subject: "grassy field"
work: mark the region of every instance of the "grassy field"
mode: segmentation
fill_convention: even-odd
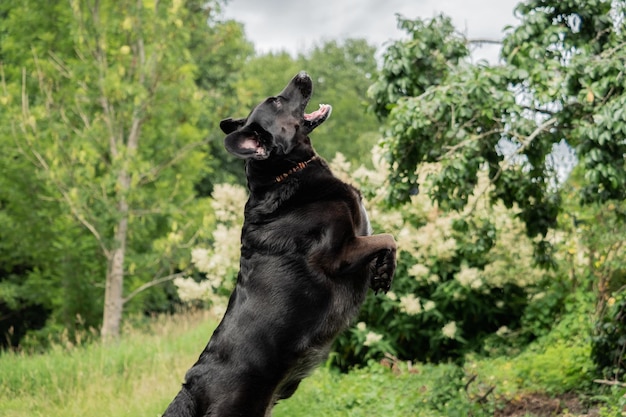
[[[392,361],[341,374],[322,368],[303,382],[294,396],[275,407],[274,417],[323,416],[334,417],[383,416],[395,417],[418,416],[540,416],[544,415],[583,416],[622,416],[616,411],[606,410],[600,415],[602,407],[594,406],[591,413],[578,396],[570,393],[586,379],[587,353],[584,347],[558,346],[546,350],[526,353],[513,359],[471,360],[462,368],[452,365],[411,365]],[[217,323],[203,312],[156,319],[139,329],[127,329],[119,344],[107,346],[96,343],[81,347],[57,345],[45,355],[30,355],[5,353],[0,356],[0,417],[140,416],[155,417],[160,415],[179,389],[184,373],[194,363]]]
[[[195,361],[208,339],[215,326],[215,321],[203,314],[197,313],[192,315],[158,318],[143,331],[128,329],[119,343],[111,346],[104,346],[98,343],[78,348],[56,346],[49,352],[43,355],[27,356],[16,354],[3,354],[0,359],[0,417],[71,416],[157,416],[161,414],[178,390],[185,372]]]

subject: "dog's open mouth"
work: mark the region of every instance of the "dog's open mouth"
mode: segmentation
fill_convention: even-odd
[[[305,126],[310,130],[311,130],[318,126],[326,120],[330,115],[332,111],[332,106],[325,104],[320,104],[319,109],[310,113],[304,113],[303,117]]]
[[[242,142],[240,146],[242,151],[252,154],[256,155],[258,157],[267,157],[267,152],[265,148],[261,143],[261,142],[258,138],[248,138]]]

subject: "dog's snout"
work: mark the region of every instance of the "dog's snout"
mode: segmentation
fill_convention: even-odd
[[[293,82],[302,92],[305,96],[309,96],[312,91],[312,80],[306,71],[301,71],[294,77]]]

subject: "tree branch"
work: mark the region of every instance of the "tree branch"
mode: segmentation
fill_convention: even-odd
[[[204,140],[187,144],[178,150],[169,160],[165,161],[154,167],[147,172],[140,175],[139,182],[141,184],[145,184],[149,183],[158,177],[161,171],[162,171],[168,167],[173,165],[180,159],[186,156],[190,152],[194,149],[207,143],[208,143],[209,139]]]
[[[499,128],[497,129],[493,129],[475,136],[473,136],[454,145],[447,148],[447,152],[439,158],[440,161],[450,156],[458,150],[475,141],[477,141],[493,134],[500,133],[503,131]]]
[[[127,296],[122,300],[122,304],[125,304],[137,295],[142,292],[154,286],[159,285],[165,282],[176,279],[176,278],[185,276],[185,274],[181,272],[181,273],[172,274],[167,276],[152,280],[140,286],[134,290]]]
[[[51,175],[51,169],[45,157],[37,151],[32,144],[27,143],[28,150],[35,158],[35,160],[30,159],[33,164],[37,165],[45,171],[48,177],[57,189],[68,206],[73,216],[95,237],[106,258],[110,258],[110,252],[106,245],[104,240],[94,225],[88,220],[83,215],[77,206],[73,202],[67,190],[67,187],[58,179]],[[29,127],[33,135],[37,136],[37,129],[36,122],[32,116],[29,107],[28,96],[26,90],[26,76],[25,69],[23,69],[22,92],[22,131],[27,142]],[[40,89],[45,89],[40,73]],[[26,153],[21,146],[17,145],[22,153]],[[43,91],[47,97],[51,97],[48,91]],[[51,108],[47,105],[47,111],[51,112]]]
[[[478,44],[476,45],[491,44],[500,45],[504,42],[502,40],[494,39],[478,38],[476,39],[469,39],[466,41],[470,44]]]
[[[595,379],[595,380],[592,381],[595,383],[612,386],[626,387],[626,383],[614,380]]]
[[[469,212],[473,212],[476,208],[479,200],[487,191],[499,178],[505,169],[508,168],[513,157],[522,153],[531,145],[532,141],[544,131],[557,122],[557,118],[552,117],[540,125],[523,141],[521,141],[521,146],[505,159],[494,176],[489,179],[488,183],[482,191],[477,195],[473,205]]]
[[[557,119],[553,117],[544,122],[539,126],[527,137],[525,141],[522,142],[522,146],[516,151],[517,154],[521,153],[528,148],[534,139],[540,134],[548,128],[556,123]]]

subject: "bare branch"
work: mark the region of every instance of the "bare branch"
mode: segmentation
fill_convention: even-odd
[[[493,129],[486,132],[480,134],[476,136],[473,136],[454,145],[447,148],[447,152],[438,159],[442,160],[450,156],[458,150],[464,147],[473,142],[484,138],[497,133],[501,133],[504,131],[501,129]]]
[[[527,106],[522,105],[521,108],[525,110],[528,110],[534,112],[546,114],[552,116],[553,116],[558,113],[557,112],[548,110],[549,109],[540,109],[535,107]]]
[[[125,304],[137,295],[142,292],[150,288],[168,281],[176,279],[176,278],[185,276],[185,273],[176,273],[150,281],[144,284],[137,288],[124,298],[123,297],[122,303]]]
[[[168,167],[173,165],[179,160],[184,157],[190,152],[194,149],[207,143],[209,139],[206,139],[201,141],[192,143],[186,145],[180,149],[168,160],[156,166],[151,169],[146,173],[141,175],[139,182],[141,184],[145,184],[149,183],[158,177],[161,171],[162,171]]]
[[[476,44],[480,46],[484,44],[491,44],[500,45],[504,42],[502,40],[494,39],[479,38],[475,39],[469,39],[466,41],[470,44]]]
[[[479,403],[483,403],[487,398],[494,390],[496,388],[495,386],[491,386],[483,395],[476,400],[478,404]]]
[[[515,152],[519,154],[523,152],[527,148],[531,145],[532,141],[540,134],[551,126],[555,124],[557,120],[554,116],[544,122],[539,126],[527,137],[525,141],[522,142],[522,146]]]
[[[44,169],[48,174],[48,176],[54,184],[68,206],[71,212],[78,221],[86,228],[87,228],[96,239],[104,254],[107,259],[111,257],[111,252],[107,247],[104,240],[94,225],[86,219],[72,200],[68,192],[60,181],[54,179],[50,172],[51,170],[47,162],[43,156],[33,148],[31,146],[30,150],[39,163],[40,167]]]
[[[615,380],[608,380],[600,379],[596,379],[592,381],[595,383],[612,386],[626,387],[626,383]]]
[[[514,152],[505,159],[494,176],[489,179],[488,183],[483,190],[479,193],[477,195],[474,203],[470,210],[472,213],[476,208],[479,200],[498,179],[511,163],[512,159],[516,156],[522,153],[531,145],[533,140],[546,130],[557,122],[557,119],[554,117],[547,120],[536,128],[525,140],[521,141],[521,146]]]

